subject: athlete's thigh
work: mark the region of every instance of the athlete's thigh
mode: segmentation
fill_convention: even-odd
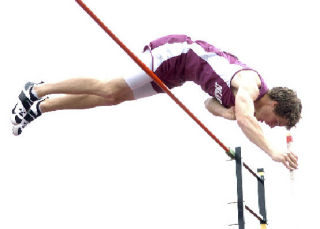
[[[153,80],[150,76],[141,69],[134,74],[125,76],[124,79],[126,83],[131,90],[133,94],[133,98],[135,99],[139,99],[145,97],[151,96],[157,93],[153,88],[151,83]],[[151,68],[152,66],[152,57],[150,53],[148,52],[143,52],[139,57],[145,64],[147,67]]]

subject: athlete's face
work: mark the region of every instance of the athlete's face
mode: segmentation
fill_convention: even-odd
[[[274,102],[268,105],[261,107],[262,108],[258,111],[256,111],[255,115],[257,119],[257,120],[268,125],[268,126],[272,128],[276,126],[287,126],[287,120],[284,118],[279,116],[274,112],[274,108],[277,103],[277,102],[274,101]]]

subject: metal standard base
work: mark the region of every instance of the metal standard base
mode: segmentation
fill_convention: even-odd
[[[238,217],[238,221],[239,229],[244,229],[245,227],[244,213],[243,196],[242,177],[242,167],[241,152],[241,148],[239,147],[238,146],[235,150],[236,169],[237,185],[237,193]]]

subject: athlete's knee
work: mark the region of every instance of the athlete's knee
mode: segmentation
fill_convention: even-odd
[[[116,105],[128,100],[132,100],[133,98],[133,92],[123,79],[119,78],[120,79],[115,79],[107,81],[105,81],[104,88],[103,96],[106,100],[106,103],[109,105]]]
[[[105,102],[104,103],[106,104],[103,104],[109,106],[112,105],[117,105],[127,100],[127,99],[117,95],[118,94],[113,94],[105,98]]]

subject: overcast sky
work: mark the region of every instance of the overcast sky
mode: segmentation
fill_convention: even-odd
[[[201,129],[165,94],[132,102],[127,102],[115,107],[103,107],[82,111],[62,111],[45,114],[25,129],[20,137],[14,137],[11,132],[10,113],[25,82],[30,81],[52,82],[74,77],[113,78],[133,73],[139,69],[133,62],[92,20],[73,0],[22,0],[10,1],[0,0],[0,49],[1,103],[0,198],[0,229],[36,228],[115,228],[162,228],[237,228],[226,226],[237,222],[236,207],[226,203],[235,201],[236,195],[234,162],[228,162],[223,150]],[[319,156],[317,147],[318,115],[317,96],[319,39],[318,28],[319,16],[316,1],[295,1],[217,0],[180,1],[124,0],[110,1],[86,0],[87,4],[133,52],[138,54],[149,41],[168,34],[187,34],[195,40],[204,40],[239,57],[245,63],[260,72],[269,86],[286,86],[296,90],[303,103],[303,119],[292,132],[294,140],[293,149],[299,156],[300,168],[295,174],[295,181],[290,184],[289,173],[281,164],[274,162],[263,152],[246,139],[235,122],[227,121],[212,116],[205,109],[203,103],[208,96],[196,85],[189,83],[172,91],[228,147],[242,146],[243,159],[255,170],[260,167],[265,168],[266,186],[266,204],[270,228],[312,228],[317,222],[317,212],[312,210],[319,205],[319,190],[317,175]],[[257,193],[256,180],[244,171],[244,192],[246,204],[257,210]],[[262,127],[271,143],[281,149],[286,150],[286,129]],[[259,228],[258,222],[251,215],[245,214],[248,229]]]

